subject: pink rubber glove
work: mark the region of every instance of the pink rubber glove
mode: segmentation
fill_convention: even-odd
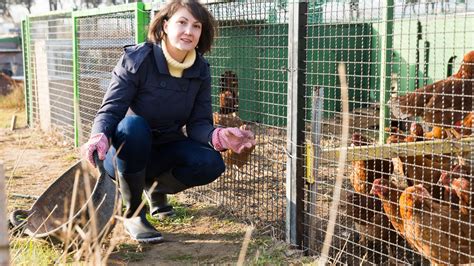
[[[109,143],[107,138],[105,134],[102,133],[98,133],[90,137],[90,138],[87,143],[86,143],[82,146],[81,151],[82,155],[95,167],[96,167],[93,156],[94,151],[97,151],[99,159],[101,160],[105,160],[105,157],[107,152],[109,148]]]
[[[214,147],[217,151],[222,151],[226,149],[230,149],[235,152],[239,154],[245,149],[249,149],[255,145],[255,141],[254,134],[249,130],[242,129],[236,128],[218,128],[214,130],[212,137],[212,143]]]

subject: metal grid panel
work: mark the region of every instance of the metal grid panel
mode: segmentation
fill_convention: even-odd
[[[86,142],[89,137],[94,118],[101,105],[103,97],[110,81],[111,73],[122,53],[124,45],[130,45],[135,43],[135,15],[133,11],[127,11],[118,13],[104,14],[82,17],[77,17],[78,69],[79,105],[79,115],[80,119],[79,130],[79,144]]]
[[[214,4],[207,6],[218,21],[219,34],[212,51],[206,57],[211,64],[214,116],[215,120],[223,127],[245,124],[256,133],[257,146],[248,159],[233,159],[228,151],[224,155],[227,166],[225,173],[215,182],[207,186],[194,189],[194,195],[232,210],[235,215],[260,225],[272,228],[276,237],[284,237],[285,213],[286,209],[285,188],[286,162],[286,145],[287,57],[288,52],[287,43],[288,28],[286,22],[286,7],[272,2],[247,2]],[[234,90],[230,103],[220,99]],[[239,168],[240,163],[244,164]]]
[[[30,32],[30,41],[29,45],[30,57],[30,70],[29,76],[33,82],[31,96],[31,111],[33,119],[32,123],[40,124],[42,128],[48,129],[52,126],[57,128],[69,142],[74,140],[74,122],[72,68],[72,21],[70,13],[62,13],[48,16],[36,17],[31,18],[29,22]]]
[[[313,254],[321,254],[328,227],[336,184],[338,158],[346,152],[348,158],[343,171],[340,203],[336,215],[334,232],[328,255],[329,261],[336,264],[387,263],[473,263],[474,247],[471,206],[472,153],[468,151],[473,148],[471,130],[473,75],[458,75],[431,92],[432,84],[458,72],[464,55],[474,50],[474,32],[470,26],[474,20],[474,5],[459,2],[437,1],[333,1],[310,6],[307,16],[307,80],[305,96],[306,144],[305,236],[304,246]],[[344,63],[348,88],[348,101],[341,101],[342,87],[338,67],[340,62]],[[405,100],[417,88],[425,88],[417,94],[419,104]],[[432,128],[442,127],[442,140],[432,140]],[[342,127],[349,127],[349,139],[341,139]],[[348,114],[349,124],[342,124],[342,118]],[[346,103],[349,109],[347,114],[341,111]],[[345,143],[350,147],[345,150],[341,148]],[[471,71],[467,63],[463,69]]]
[[[51,112],[51,119],[53,124],[60,126],[65,129],[63,131],[65,137],[71,141],[74,139],[74,119],[73,96],[73,84],[72,75],[73,71],[72,50],[72,20],[69,15],[61,20],[50,21],[50,39],[54,38],[54,42],[47,46],[48,56],[51,60],[48,64],[48,69],[50,81],[49,90],[50,88]]]
[[[39,122],[38,94],[38,82],[36,73],[36,69],[38,69],[36,58],[36,42],[42,41],[46,39],[47,31],[47,21],[37,21],[33,24],[30,23],[30,41],[29,45],[30,57],[29,67],[30,71],[29,75],[31,79],[30,106],[31,115],[32,119],[31,124],[38,124]]]

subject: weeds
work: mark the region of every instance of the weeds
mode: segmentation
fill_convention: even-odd
[[[177,261],[177,262],[179,261],[183,262],[187,261],[191,261],[189,262],[196,260],[194,259],[197,259],[192,256],[188,254],[184,254],[180,255],[170,256],[170,260]]]
[[[21,85],[15,85],[10,93],[4,96],[0,96],[0,108],[15,109],[24,109],[25,105],[24,97],[24,93],[23,86]]]
[[[16,124],[16,128],[18,128],[26,126],[26,113],[23,109],[5,108],[1,108],[0,106],[0,128],[10,128],[12,116],[15,115],[17,116]],[[0,98],[1,100],[1,95]]]
[[[11,265],[32,265],[34,262],[39,264],[37,265],[53,265],[55,258],[60,256],[61,252],[58,248],[43,240],[29,239],[14,237],[10,244],[11,248],[10,252],[11,256]]]
[[[173,197],[169,197],[169,202],[173,207],[175,214],[173,217],[166,218],[160,221],[153,217],[149,216],[148,217],[152,224],[156,226],[157,225],[161,227],[161,228],[165,228],[170,227],[182,225],[190,225],[194,217],[193,213],[190,209],[176,201],[177,200]]]
[[[0,128],[7,128],[11,126],[10,122],[13,115],[17,115],[17,125],[23,126],[26,125],[26,117],[24,97],[23,86],[19,85],[15,85],[10,93],[6,95],[0,95],[0,109],[2,109],[0,113]]]
[[[136,244],[128,244],[124,243],[117,246],[117,250],[120,254],[120,258],[127,261],[128,262],[134,262],[142,260],[146,255],[140,248],[140,245]]]

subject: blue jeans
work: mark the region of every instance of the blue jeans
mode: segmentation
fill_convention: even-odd
[[[221,154],[213,149],[209,146],[193,140],[188,139],[157,145],[153,145],[153,136],[150,127],[144,118],[134,115],[124,117],[124,119],[118,124],[115,134],[112,138],[112,145],[108,151],[104,165],[108,173],[113,177],[115,177],[114,164],[119,172],[127,174],[136,173],[146,168],[146,180],[153,180],[158,176],[171,169],[174,177],[185,185],[191,187],[209,184],[218,178],[225,171],[225,166]],[[120,153],[116,153],[120,147]]]

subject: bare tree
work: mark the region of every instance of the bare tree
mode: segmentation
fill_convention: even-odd
[[[85,8],[92,8],[99,7],[97,6],[103,2],[100,0],[83,0],[82,3]]]
[[[407,7],[411,7],[412,13],[415,14],[416,14],[415,7],[416,3],[417,5],[419,1],[417,0],[405,0],[404,6],[403,9],[403,14],[401,15],[405,16],[406,10]]]
[[[350,13],[350,17],[353,18],[354,18],[354,14],[355,12],[355,17],[358,19],[360,15],[359,4],[359,0],[351,0],[349,1]]]
[[[0,3],[0,14],[3,14],[6,9],[6,2],[2,1]]]
[[[53,11],[58,10],[58,0],[49,0],[49,3],[50,11]]]
[[[0,10],[6,10],[8,9],[10,5],[14,5],[18,4],[23,5],[31,12],[31,7],[34,1],[35,0],[0,0]]]

